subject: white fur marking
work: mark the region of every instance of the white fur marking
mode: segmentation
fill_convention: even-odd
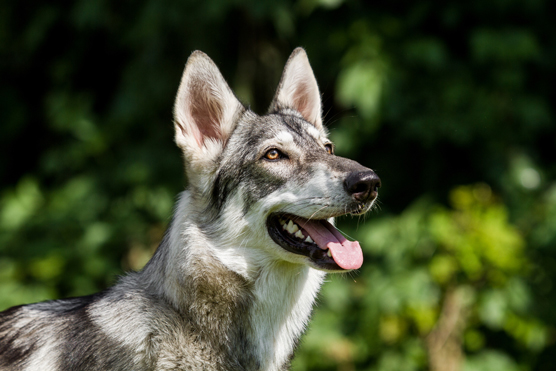
[[[307,126],[306,129],[308,133],[316,139],[321,139],[322,135],[322,134],[316,127],[312,126]]]
[[[283,144],[289,143],[293,143],[294,140],[292,135],[290,132],[286,131],[281,131],[276,135],[275,139]]]

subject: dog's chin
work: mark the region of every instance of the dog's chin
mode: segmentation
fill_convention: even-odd
[[[291,253],[304,256],[308,258],[311,266],[318,269],[330,272],[345,272],[352,269],[345,269],[339,266],[331,255],[329,250],[326,250],[320,247],[311,239],[309,234],[301,228],[292,230],[291,223],[289,228],[288,226],[289,222],[295,220],[292,225],[303,224],[304,218],[288,214],[280,213],[273,213],[267,219],[267,226],[268,232],[273,241],[285,250]]]

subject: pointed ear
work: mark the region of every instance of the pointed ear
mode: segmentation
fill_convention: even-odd
[[[304,119],[316,126],[319,130],[322,129],[321,99],[317,83],[315,78],[306,53],[303,48],[299,47],[293,51],[288,60],[284,69],[277,91],[269,109],[269,113],[275,113],[283,109],[289,108],[298,111]]]
[[[187,160],[191,162],[195,159],[200,159],[210,160],[222,150],[234,128],[238,117],[245,109],[230,89],[214,62],[205,54],[196,50],[188,59],[178,91],[174,107],[175,139],[178,146],[183,150]]]

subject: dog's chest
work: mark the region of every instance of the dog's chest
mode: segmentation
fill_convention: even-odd
[[[251,342],[256,350],[257,357],[260,361],[262,370],[281,370],[288,365],[297,344],[299,338],[305,329],[311,314],[313,304],[325,274],[319,271],[305,267],[294,267],[295,272],[289,271],[292,267],[286,267],[285,271],[279,268],[274,272],[270,272],[260,278],[254,290],[255,302],[250,311]]]

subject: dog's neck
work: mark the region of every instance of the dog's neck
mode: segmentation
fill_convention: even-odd
[[[301,265],[293,266],[289,264],[278,264],[265,270],[261,270],[261,274],[255,282],[253,305],[250,309],[251,339],[258,348],[260,357],[263,364],[261,369],[266,370],[280,369],[283,364],[289,361],[297,344],[299,338],[303,332],[309,319],[314,301],[324,277],[324,273]]]
[[[196,222],[192,223],[189,215],[176,213],[165,238],[155,255],[141,274],[150,281],[150,285],[166,300],[203,334],[207,334],[205,341],[225,353],[232,351],[224,342],[235,344],[236,354],[222,354],[223,358],[233,359],[245,367],[264,370],[279,370],[288,362],[309,319],[314,301],[324,277],[325,273],[299,264],[267,261],[260,265],[246,260],[240,273],[223,262],[227,256],[209,241]],[[185,191],[180,198],[177,210],[192,210],[186,204],[191,201]],[[233,248],[227,247],[228,255]],[[243,348],[242,352],[236,351]]]

